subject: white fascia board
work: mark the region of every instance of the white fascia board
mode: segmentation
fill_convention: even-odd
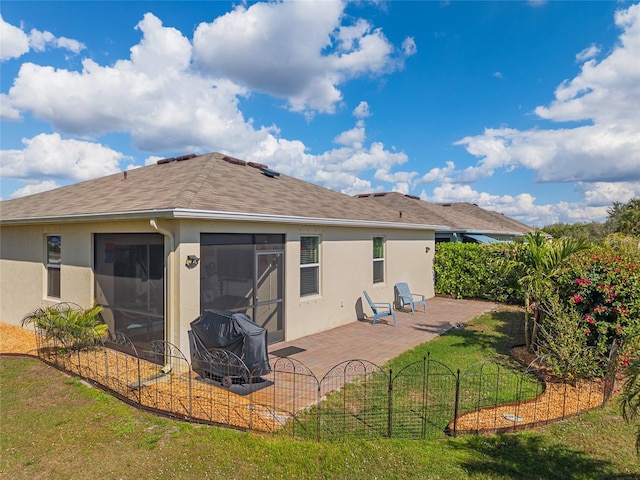
[[[164,209],[86,214],[40,217],[32,217],[12,219],[0,219],[0,224],[7,225],[20,225],[50,223],[70,223],[93,222],[137,220],[146,220],[150,218],[163,219],[189,219],[235,221],[267,223],[280,223],[300,225],[342,226],[395,229],[426,230],[437,230],[447,228],[443,226],[411,223],[403,223],[342,219],[303,217],[252,213],[199,210],[177,208],[175,209]]]
[[[292,216],[235,212],[228,212],[182,209],[175,209],[173,218],[207,219],[216,220],[239,221],[270,223],[280,223],[300,225],[341,226],[398,229],[435,230],[440,226],[410,223],[382,222],[378,221],[358,220]]]

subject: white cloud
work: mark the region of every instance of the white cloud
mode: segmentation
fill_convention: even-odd
[[[338,135],[335,141],[342,146],[319,155],[309,155],[302,141],[280,138],[276,126],[254,127],[252,121],[245,119],[237,103],[248,91],[224,67],[224,77],[212,77],[212,71],[203,72],[201,63],[194,69],[192,44],[175,28],[164,26],[158,18],[148,12],[136,27],[141,33],[141,40],[131,48],[130,58],[118,60],[111,65],[103,66],[90,59],[83,59],[81,71],[24,63],[4,100],[3,115],[16,119],[19,111],[52,123],[55,129],[83,139],[85,145],[109,132],[130,133],[134,147],[147,152],[181,151],[186,152],[221,151],[252,161],[267,163],[280,171],[345,192],[369,191],[372,183],[359,177],[369,172],[386,172],[408,160],[405,154],[387,150],[381,143],[366,144],[364,118],[370,115],[368,104],[363,101],[352,111],[358,120],[355,127]],[[209,24],[201,24],[196,33],[196,43],[218,36],[224,53],[231,53],[230,62],[240,69],[268,69],[269,57],[276,63],[273,72],[285,73],[291,84],[281,95],[295,103],[299,98],[301,108],[333,104],[340,99],[338,80],[364,73],[373,73],[394,67],[389,56],[392,49],[380,31],[361,20],[341,26],[344,4],[333,2],[255,4],[247,10],[241,7]],[[26,149],[3,152],[3,173],[8,178],[36,177],[46,172],[37,170],[46,163],[47,172],[71,171],[68,178],[81,179],[70,163],[61,169],[63,159],[52,155],[36,158],[33,153],[39,145],[49,142],[51,152],[69,150],[72,141],[44,135],[28,140]],[[284,53],[289,54],[293,71],[285,71],[281,62]],[[86,176],[94,176],[96,165],[86,165]],[[111,162],[107,174],[118,168],[119,159]],[[268,50],[262,49],[265,34],[270,39]],[[240,43],[232,49],[227,47],[234,38]],[[149,156],[144,163],[157,162],[157,157]],[[42,35],[42,44],[46,45],[51,37]],[[263,63],[256,66],[250,63],[256,59]],[[272,77],[268,80],[277,84],[279,79]],[[211,46],[199,44],[205,50]]]
[[[0,119],[5,120],[19,120],[21,116],[20,112],[17,108],[13,107],[10,103],[9,97],[5,93],[0,93]]]
[[[159,156],[152,156],[154,155],[147,157],[144,161],[144,165],[147,166],[155,164],[160,160],[161,160],[165,157]]]
[[[495,72],[494,72],[492,76],[495,78],[499,79],[503,79],[503,74],[501,72],[497,71]]]
[[[413,55],[417,53],[417,48],[414,37],[406,37],[402,44],[402,50],[405,56],[408,57]]]
[[[363,143],[365,139],[365,130],[364,126],[357,127],[354,128],[341,133],[334,140],[334,142],[343,145],[347,146],[351,146],[355,148],[361,148]]]
[[[29,38],[21,29],[8,23],[0,16],[0,60],[3,61],[13,58],[17,58],[29,51]]]
[[[58,133],[52,134],[40,134],[30,139],[23,139],[25,148],[21,150],[0,150],[0,176],[5,178],[24,179],[28,184],[25,191],[29,191],[39,184],[49,186],[53,184],[33,180],[44,177],[51,179],[70,181],[81,181],[108,175],[119,171],[119,162],[125,158],[122,154],[100,144],[70,139],[62,139]]]
[[[163,26],[161,20],[148,12],[135,28],[143,32],[143,37],[139,44],[131,47],[131,63],[137,72],[146,74],[150,76],[165,76],[167,69],[175,73],[185,72],[189,68],[191,57],[191,45],[188,39],[183,36],[181,32],[174,28]]]
[[[576,60],[579,62],[583,62],[592,58],[596,56],[600,53],[600,49],[597,45],[593,44],[576,54]]]
[[[529,225],[539,227],[560,222],[570,223],[579,222],[603,222],[606,218],[608,209],[614,201],[625,202],[632,198],[640,195],[640,183],[629,182],[615,183],[579,183],[577,189],[583,196],[582,200],[571,202],[561,202],[546,204],[536,203],[536,197],[529,193],[523,193],[516,195],[495,195],[485,192],[477,191],[467,184],[453,183],[446,181],[428,193],[426,189],[421,192],[420,197],[424,200],[436,203],[457,202],[463,202],[474,203],[488,210],[496,211]]]
[[[465,146],[468,152],[481,158],[479,166],[468,169],[468,177],[461,176],[458,181],[474,181],[485,176],[489,176],[498,168],[522,167],[535,171],[537,180],[543,182],[580,182],[640,180],[640,166],[637,155],[640,150],[640,128],[610,125],[612,126],[588,126],[569,129],[519,131],[512,129],[486,129],[484,135],[464,138],[456,143]]]
[[[625,10],[618,11],[615,16],[616,25],[623,30],[618,43],[610,54],[599,63],[592,59],[584,63],[579,74],[571,80],[565,80],[556,90],[555,99],[549,107],[539,106],[534,112],[542,118],[557,121],[579,121],[588,120],[597,125],[608,124],[619,125],[624,123],[640,130],[640,61],[640,4],[636,4]]]
[[[233,149],[235,145],[246,143],[258,143],[269,133],[267,128],[256,130],[246,122],[238,108],[238,96],[244,93],[242,89],[223,79],[213,82],[194,74],[189,70],[191,51],[189,42],[176,29],[163,27],[156,17],[148,13],[137,27],[144,33],[141,42],[131,48],[131,60],[118,60],[111,66],[101,66],[89,59],[84,59],[82,71],[78,72],[27,63],[23,64],[7,96],[7,107],[22,111],[30,111],[35,117],[51,122],[56,129],[73,135],[96,136],[110,132],[126,132],[131,134],[134,145],[145,151],[192,151]]]
[[[86,48],[84,44],[75,40],[64,37],[57,38],[50,31],[40,31],[36,29],[32,29],[29,34],[29,44],[32,49],[39,52],[45,51],[48,46],[53,46],[59,48],[63,48],[71,51],[77,53]]]
[[[548,106],[539,106],[534,111],[540,118],[556,121],[579,121],[585,124],[567,128],[521,130],[506,128],[488,129],[481,135],[464,137],[455,144],[464,145],[468,152],[479,158],[478,164],[461,171],[448,171],[447,175],[449,183],[434,191],[434,195],[453,201],[459,195],[477,199],[475,203],[488,202],[467,185],[457,185],[451,182],[472,182],[491,175],[498,169],[524,168],[533,171],[538,182],[573,182],[584,197],[583,202],[541,206],[528,206],[523,197],[513,197],[511,212],[521,211],[530,222],[553,223],[552,218],[562,218],[577,221],[602,220],[606,215],[606,206],[613,201],[625,201],[640,193],[640,163],[637,156],[640,151],[640,59],[640,3],[616,13],[615,22],[622,31],[617,44],[607,57],[598,62],[593,58],[600,50],[594,45],[580,52],[576,58],[587,60],[573,79],[562,82],[555,91],[555,100]]]
[[[442,168],[437,167],[433,168],[419,179],[417,183],[429,183],[450,181],[452,175],[455,170],[455,164],[451,161],[446,161],[446,167]]]
[[[83,60],[81,72],[24,63],[7,95],[5,118],[18,118],[18,112],[31,112],[35,117],[51,122],[56,129],[74,135],[94,137],[110,132],[129,132],[136,147],[149,151],[176,151],[233,150],[244,144],[261,144],[277,131],[271,127],[256,128],[242,116],[237,100],[248,92],[227,79],[205,77],[193,70],[191,64],[192,50],[189,40],[174,28],[166,27],[153,14],[146,14],[136,27],[142,32],[142,40],[131,48],[130,60],[118,60],[111,66],[102,66],[89,59]],[[239,8],[210,24],[201,24],[196,33],[196,45],[212,38],[205,33],[214,26],[217,35],[236,35],[232,29],[241,27],[244,37],[246,25],[236,22],[253,19],[255,30],[248,28],[249,47],[263,37],[256,32],[277,36],[283,31],[295,30],[305,41],[293,41],[292,32],[268,43],[270,51],[249,51],[243,61],[243,47],[228,49],[229,42],[220,43],[221,52],[230,54],[229,62],[248,71],[272,68],[298,85],[288,88],[289,100],[303,108],[323,108],[340,100],[340,93],[334,86],[338,77],[362,69],[373,71],[378,69],[376,47],[366,46],[380,40],[381,34],[375,31],[356,38],[354,32],[343,34],[340,46],[349,38],[359,47],[334,53],[332,57],[320,55],[320,50],[329,44],[331,32],[340,31],[338,23],[344,5],[337,3],[309,3],[293,2],[282,4],[257,4],[246,10]],[[290,47],[295,70],[287,70],[279,61],[282,52],[277,51],[278,45]],[[294,28],[284,28],[293,16],[303,22]],[[355,113],[364,116],[369,108],[361,103]],[[332,62],[342,62],[349,65],[328,68]],[[264,21],[277,19],[282,29]],[[259,57],[263,63],[262,67],[252,62]],[[370,60],[355,59],[360,53]],[[268,79],[278,85],[278,79],[272,76]],[[306,56],[317,49],[314,59]],[[312,4],[317,12],[306,9]]]
[[[582,194],[587,205],[595,207],[608,207],[614,202],[626,202],[630,199],[636,197],[640,197],[640,182],[620,182],[616,183],[596,182],[591,183],[579,183],[577,188]]]
[[[42,52],[49,46],[61,48],[77,53],[84,49],[85,45],[76,40],[64,37],[55,37],[51,32],[32,29],[28,35],[19,28],[4,21],[0,15],[0,60],[4,61],[13,58],[17,58],[29,52],[30,48],[38,52]]]
[[[17,198],[43,192],[57,188],[60,186],[56,182],[49,180],[43,180],[45,181],[29,182],[23,187],[16,190],[11,194],[11,198]]]
[[[53,34],[47,31],[41,32],[35,29],[32,29],[29,35],[29,44],[32,49],[40,52],[45,50],[47,44],[55,43],[55,38]]]
[[[371,114],[370,112],[368,103],[365,101],[361,101],[358,106],[354,109],[353,114],[356,118],[358,118],[362,119],[370,116]]]
[[[431,196],[424,191],[419,195],[423,199],[434,203],[457,202],[464,202],[473,203],[488,210],[496,211],[529,225],[536,226],[541,226],[559,222],[561,215],[566,216],[569,207],[561,208],[558,204],[548,205],[535,205],[536,198],[527,192],[515,196],[509,195],[494,195],[484,192],[478,192],[468,185],[445,183],[433,189]]]
[[[345,3],[340,1],[306,2],[282,2],[258,3],[248,7],[241,5],[210,23],[201,23],[193,34],[194,58],[197,66],[215,76],[222,76],[250,89],[287,99],[290,109],[294,111],[314,110],[332,113],[343,98],[339,86],[350,78],[365,74],[379,74],[391,71],[399,66],[394,56],[394,49],[380,29],[374,29],[365,19],[355,19],[348,23],[342,23],[351,20],[344,15]]]
[[[417,172],[406,172],[402,171],[393,173],[385,169],[377,169],[372,179],[381,182],[389,183],[393,184],[391,190],[406,194],[410,193],[410,190],[414,182],[415,177],[419,176]],[[365,192],[357,192],[361,194]]]

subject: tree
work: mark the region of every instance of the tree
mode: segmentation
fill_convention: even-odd
[[[608,216],[606,224],[608,229],[611,233],[622,233],[628,235],[640,235],[640,197],[630,199],[628,203],[614,202],[611,208],[607,210]]]
[[[596,243],[600,243],[607,235],[605,223],[595,222],[585,222],[583,223],[575,223],[573,224],[559,223],[548,225],[543,227],[542,230],[550,235],[554,238],[569,237],[578,239],[581,238],[589,242]]]
[[[555,280],[567,264],[569,259],[575,252],[588,248],[584,240],[564,237],[554,241],[549,240],[539,231],[525,235],[523,247],[524,251],[519,265],[523,274],[518,282],[522,289],[525,302],[525,346],[530,349],[535,342],[541,314],[541,304],[545,297],[552,295],[557,295],[557,285]],[[530,335],[530,326],[531,314],[533,321]]]

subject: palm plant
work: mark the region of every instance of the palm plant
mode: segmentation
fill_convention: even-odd
[[[640,455],[640,355],[634,359],[630,361],[625,370],[627,377],[623,387],[621,403],[623,416],[627,422],[638,422],[637,428],[636,449]]]
[[[586,248],[585,240],[565,237],[551,242],[539,231],[525,235],[524,242],[524,251],[520,261],[520,267],[523,271],[523,276],[519,279],[519,284],[523,291],[525,303],[525,346],[530,349],[535,342],[541,314],[541,303],[548,296],[557,294],[556,278],[567,264],[570,257],[575,253]],[[531,315],[533,325],[530,332]]]
[[[96,306],[86,309],[72,303],[61,303],[51,306],[37,308],[26,315],[22,320],[22,325],[32,324],[35,328],[43,333],[45,341],[52,341],[66,349],[82,348],[105,334],[108,326],[100,321],[99,317],[102,307]]]

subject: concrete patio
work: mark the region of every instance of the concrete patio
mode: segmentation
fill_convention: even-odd
[[[481,314],[495,309],[498,305],[490,302],[435,297],[427,300],[426,313],[420,309],[413,315],[409,312],[396,310],[397,325],[394,329],[392,317],[379,320],[373,326],[370,318],[288,342],[281,342],[269,346],[270,355],[272,359],[278,358],[271,353],[288,347],[298,347],[304,351],[286,356],[301,362],[312,371],[316,377],[320,378],[334,366],[343,361],[354,359],[363,359],[381,365],[403,352],[428,341],[454,327],[466,323]]]

